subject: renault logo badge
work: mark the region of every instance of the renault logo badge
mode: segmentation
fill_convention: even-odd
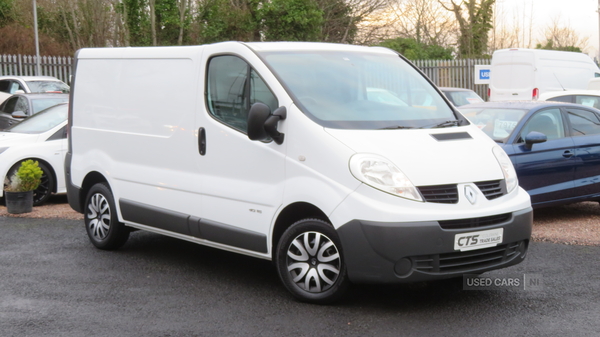
[[[477,193],[473,187],[469,185],[468,184],[465,188],[464,192],[467,199],[470,203],[474,205],[476,203],[477,199]]]

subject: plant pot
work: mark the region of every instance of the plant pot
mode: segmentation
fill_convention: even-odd
[[[27,213],[32,212],[33,208],[33,191],[21,192],[10,192],[4,191],[5,202],[7,208],[7,212],[11,214],[16,214]]]

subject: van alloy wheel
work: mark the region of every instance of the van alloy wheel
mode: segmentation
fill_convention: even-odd
[[[288,271],[292,277],[294,283],[303,290],[314,293],[319,293],[328,289],[335,284],[340,272],[341,262],[339,251],[335,245],[328,237],[317,232],[305,232],[294,239],[288,249],[287,254],[287,267]]]
[[[89,220],[89,224],[88,225],[92,234],[97,240],[101,240],[105,239],[108,234],[110,226],[110,208],[106,199],[102,194],[97,193],[92,196],[88,205],[87,216]]]
[[[119,248],[127,241],[131,230],[118,221],[113,195],[111,190],[106,183],[96,183],[89,191],[86,200],[85,207],[84,220],[89,239],[98,249],[111,250]]]
[[[337,233],[330,224],[318,219],[305,219],[297,222],[288,228],[281,237],[276,254],[276,263],[281,280],[289,291],[299,300],[314,303],[328,303],[337,299],[344,293],[348,286],[345,264],[343,260],[343,255]]]

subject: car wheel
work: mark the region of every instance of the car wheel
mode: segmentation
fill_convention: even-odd
[[[88,236],[93,245],[100,249],[109,250],[117,249],[124,245],[129,236],[130,230],[123,224],[118,221],[114,200],[112,192],[106,183],[98,183],[93,186],[88,193],[86,200],[85,207],[84,220]]]
[[[39,167],[43,172],[41,179],[41,182],[37,189],[33,193],[33,206],[37,206],[41,205],[47,201],[50,197],[54,189],[55,183],[53,176],[51,172],[47,166],[42,163],[39,163]]]
[[[347,289],[349,285],[346,272],[346,267],[340,242],[336,232],[329,223],[317,219],[305,219],[295,223],[286,230],[279,241],[276,253],[276,265],[280,278],[287,289],[298,299],[305,302],[318,303],[329,303],[340,298]]]

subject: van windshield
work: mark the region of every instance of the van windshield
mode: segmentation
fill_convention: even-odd
[[[379,53],[339,51],[287,51],[283,52],[260,52],[261,56],[280,79],[300,109],[309,117],[324,127],[347,129],[422,128],[454,126],[459,124],[453,111],[442,97],[422,75],[400,57],[396,55]]]

